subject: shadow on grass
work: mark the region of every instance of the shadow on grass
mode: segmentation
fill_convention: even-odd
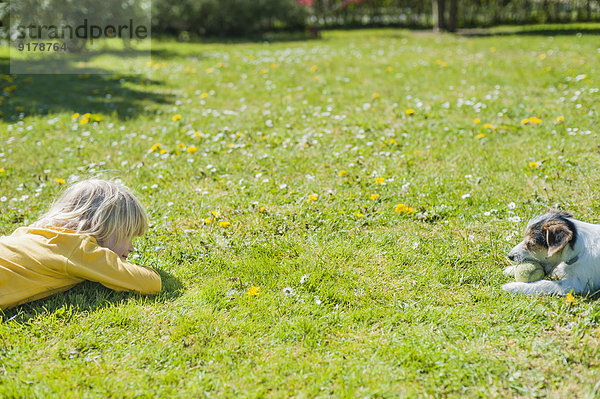
[[[18,306],[5,312],[2,318],[2,322],[12,321],[26,324],[31,319],[43,314],[50,315],[55,314],[59,315],[71,307],[75,314],[80,313],[93,312],[100,309],[121,304],[131,298],[139,298],[148,303],[161,303],[168,302],[182,295],[184,287],[180,280],[169,273],[161,270],[157,270],[161,276],[162,282],[162,292],[155,296],[148,296],[125,292],[117,292],[105,287],[98,283],[86,281],[67,291],[29,303]]]
[[[0,94],[4,91],[5,95],[0,103],[1,119],[12,124],[25,116],[54,114],[59,112],[117,115],[119,119],[128,119],[133,118],[144,112],[147,106],[153,104],[165,104],[173,102],[172,96],[155,92],[156,88],[164,83],[147,78],[142,75],[116,75],[114,71],[105,70],[98,74],[50,74],[8,75],[10,68],[10,58],[0,58],[0,73],[4,74],[0,80]]]
[[[600,28],[588,28],[584,27],[578,28],[553,28],[549,27],[547,28],[515,28],[514,30],[502,31],[498,31],[490,29],[463,29],[458,31],[457,34],[461,36],[470,37],[515,36],[573,36],[578,34],[587,35],[600,35]]]
[[[153,40],[164,41],[171,41],[176,40],[183,43],[216,44],[234,44],[257,43],[269,42],[270,43],[281,43],[317,40],[321,38],[320,29],[312,28],[302,31],[275,31],[249,34],[245,36],[238,37],[232,36],[202,36],[187,33],[178,35],[174,32],[169,32],[166,34],[153,35]],[[152,50],[152,58],[157,57],[164,58],[165,54]]]

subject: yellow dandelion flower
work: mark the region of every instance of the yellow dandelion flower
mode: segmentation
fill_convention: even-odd
[[[405,112],[406,115],[413,115],[415,111],[412,109],[407,109]]]
[[[87,124],[89,121],[89,119],[87,118],[82,118],[79,123],[82,125]]]
[[[91,115],[90,113],[86,113],[81,116],[84,118],[89,119]]]
[[[266,207],[264,206],[263,206],[259,208],[259,212],[264,213],[266,211]]]
[[[377,184],[381,184],[385,182],[386,179],[383,177],[378,177],[377,179],[376,177],[376,182]]]
[[[376,99],[380,97],[380,94],[378,93],[373,93],[372,97],[374,98],[372,99]]]
[[[72,119],[76,119],[79,118],[80,114],[79,113],[75,113],[72,115]]]
[[[536,124],[540,124],[542,121],[542,120],[536,117],[530,117],[529,119],[532,123]]]
[[[386,69],[387,72],[392,72],[392,70],[393,70],[391,66],[388,66]]]
[[[154,152],[162,148],[162,145],[159,143],[154,144],[151,148],[151,152]]]
[[[197,131],[194,134],[195,137],[204,138],[205,136],[201,133]]]
[[[4,168],[0,168],[0,176],[4,175],[5,173],[6,175],[6,170]]]
[[[159,151],[159,154],[163,155],[161,154],[166,154],[167,152],[167,150],[165,149],[163,149]]]
[[[54,179],[55,183],[62,185],[66,184],[66,181],[64,179],[60,178],[56,178]]]
[[[101,122],[102,120],[102,118],[98,116],[96,116],[93,118],[95,122]]]
[[[480,119],[479,118],[475,118],[473,121],[475,122],[473,123],[479,124],[480,123]]]
[[[228,221],[223,221],[219,222],[219,225],[224,228],[230,227],[231,225],[232,224]]]
[[[484,125],[484,128],[489,129],[493,129],[493,126],[490,124],[488,123]]]
[[[202,93],[201,96],[201,98],[207,98],[208,97],[208,93],[204,92],[206,93]]]
[[[271,63],[271,68],[274,69],[276,69],[278,66],[278,64],[274,64],[276,63],[272,64]]]
[[[337,174],[341,177],[347,174],[347,171],[346,170],[342,170]]]
[[[485,134],[483,133],[481,133],[477,135],[476,138],[477,139],[479,140],[485,137]]]
[[[253,286],[251,286],[248,291],[247,294],[249,296],[258,296],[259,294],[259,287]]]
[[[571,292],[568,292],[565,298],[566,303],[569,305],[575,305],[577,302]]]
[[[394,209],[396,211],[394,212],[400,213],[405,212],[407,208],[406,207],[404,204],[400,203],[396,205]]]
[[[396,144],[397,142],[397,140],[395,139],[390,139],[389,142],[389,144]]]
[[[565,120],[564,116],[558,116],[556,119],[556,123],[560,123],[565,121]]]
[[[180,142],[179,144],[178,142],[178,147],[185,150],[186,149],[186,145]]]
[[[220,217],[221,213],[219,211],[213,210],[212,209],[211,214],[216,218]]]
[[[394,209],[396,213],[404,213],[407,215],[409,215],[413,213],[415,208],[409,207],[401,203],[399,204],[397,204]]]
[[[186,149],[186,151],[189,153],[194,153],[198,150],[197,149],[195,146],[191,146]]]
[[[522,124],[524,125],[529,123],[530,121],[530,119],[528,118],[526,118],[522,120],[521,123]]]
[[[313,65],[310,70],[312,73],[316,72],[318,68],[316,65]]]
[[[353,214],[355,215],[354,216],[358,218],[360,218],[364,217],[364,214],[360,213],[361,212],[357,212]]]
[[[176,116],[175,114],[172,118],[173,121],[179,121],[182,117],[181,115],[177,114]]]
[[[310,194],[308,197],[308,202],[316,202],[318,200],[318,196],[315,194]]]
[[[372,193],[374,194],[371,194],[369,198],[372,200],[375,200],[381,195],[377,193]]]
[[[528,164],[529,168],[537,168],[541,165],[537,162],[533,161]]]
[[[206,224],[210,224],[212,223],[212,219],[208,218],[206,218],[205,220],[204,218],[204,223]]]

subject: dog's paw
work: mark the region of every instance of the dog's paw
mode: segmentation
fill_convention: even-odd
[[[513,277],[515,276],[515,272],[517,268],[515,265],[514,265],[506,267],[503,271],[503,274],[507,276]]]
[[[527,283],[517,282],[513,282],[502,285],[502,289],[510,293],[515,294],[520,294],[524,293],[527,289],[528,285]]]

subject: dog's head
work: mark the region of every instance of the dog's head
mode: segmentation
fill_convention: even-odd
[[[518,244],[509,252],[508,256],[510,260],[516,263],[522,263],[528,260],[534,260],[543,265],[547,272],[563,261],[567,261],[569,259],[562,259],[565,255],[563,250],[569,245],[573,248],[577,237],[576,225],[573,222],[572,215],[562,211],[552,210],[548,210],[545,214],[535,217],[529,221],[524,234],[524,240]]]

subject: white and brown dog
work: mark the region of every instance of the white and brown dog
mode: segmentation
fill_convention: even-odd
[[[550,294],[565,295],[571,292],[575,294],[591,294],[600,289],[600,225],[587,223],[574,219],[571,214],[562,211],[548,210],[545,214],[532,218],[525,229],[524,240],[513,248],[508,255],[509,259],[517,264],[533,260],[541,264],[550,280],[542,280],[530,283],[514,282],[505,284],[501,287],[510,293],[535,294]],[[514,276],[514,265],[503,270],[505,274]]]

